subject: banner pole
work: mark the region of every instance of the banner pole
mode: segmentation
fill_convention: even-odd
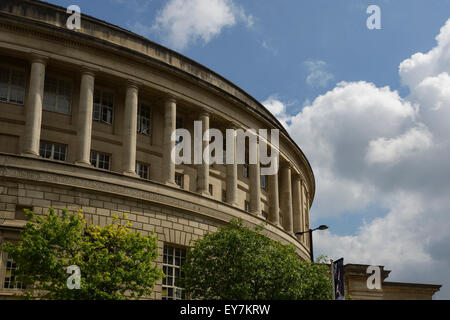
[[[335,300],[335,283],[334,278],[335,280],[334,273],[334,266],[333,259],[330,259],[330,264],[332,280],[332,299]]]

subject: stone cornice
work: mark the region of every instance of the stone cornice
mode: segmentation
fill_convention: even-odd
[[[110,194],[119,197],[125,197],[153,203],[173,208],[181,212],[188,212],[193,215],[199,215],[225,223],[234,218],[240,218],[253,225],[259,225],[266,221],[261,218],[229,205],[213,199],[202,197],[198,194],[177,188],[173,188],[159,183],[126,176],[116,173],[99,170],[93,168],[83,167],[41,159],[37,159],[0,153],[0,177],[34,183],[55,185],[72,188],[77,188],[93,192]],[[265,230],[272,238],[288,243],[292,243],[303,258],[308,259],[308,251],[297,239],[280,228],[267,223]]]

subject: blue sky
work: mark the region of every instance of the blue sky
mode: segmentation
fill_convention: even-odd
[[[392,270],[391,280],[445,284],[438,298],[450,298],[450,254],[450,236],[445,226],[450,224],[450,175],[449,156],[450,134],[446,120],[450,118],[450,21],[450,0],[323,0],[305,1],[283,0],[97,0],[54,0],[50,3],[66,6],[77,3],[82,12],[138,33],[180,52],[217,72],[236,84],[260,101],[280,119],[311,161],[317,179],[317,193],[311,216],[313,225],[328,224],[331,230],[315,234],[316,253],[324,253],[334,258],[344,256],[346,262],[381,264]],[[381,30],[370,30],[366,27],[367,7],[374,4],[381,8]]]
[[[277,1],[263,0],[244,0],[238,2],[246,11],[254,17],[254,25],[250,28],[241,23],[222,30],[221,34],[207,43],[199,42],[178,51],[221,74],[260,100],[275,92],[289,101],[296,102],[293,109],[301,108],[305,99],[313,99],[319,94],[330,88],[338,81],[354,81],[362,79],[373,82],[379,86],[390,85],[393,89],[400,90],[397,67],[403,59],[418,51],[424,51],[432,46],[435,36],[448,17],[450,0],[374,0],[370,1],[352,0],[326,0],[304,1],[282,0]],[[133,31],[136,21],[148,26],[153,25],[155,17],[168,1],[153,0],[151,1],[139,0],[130,1],[108,0],[91,1],[87,0],[48,1],[63,6],[68,6],[75,3],[81,7],[82,12]],[[313,88],[304,83],[309,71],[303,63],[309,60],[321,60],[327,63],[327,70],[335,75],[327,87]],[[382,30],[367,30],[366,25],[366,9],[371,4],[378,4],[382,11]],[[155,32],[146,35],[152,40],[161,43],[165,42],[161,34]]]

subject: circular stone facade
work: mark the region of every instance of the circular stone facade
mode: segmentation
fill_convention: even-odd
[[[221,76],[182,55],[125,30],[88,16],[81,16],[81,30],[72,31],[66,28],[67,9],[36,1],[3,0],[0,5],[0,242],[17,240],[24,223],[23,209],[28,208],[43,215],[50,207],[74,211],[83,210],[89,222],[103,226],[112,221],[112,215],[127,216],[135,230],[147,234],[153,231],[159,236],[160,263],[168,273],[178,268],[172,256],[181,255],[190,243],[234,218],[241,218],[249,227],[266,222],[264,231],[271,239],[293,244],[302,259],[310,259],[309,242],[306,236],[295,236],[295,232],[309,230],[309,211],[314,197],[315,185],[313,172],[305,156],[275,117],[251,96]],[[167,133],[180,126],[194,132],[194,120],[225,132],[227,128],[254,129],[278,129],[280,171],[274,176],[260,176],[259,165],[173,165],[168,159],[172,145]],[[182,289],[166,281],[157,284],[152,299],[178,298]],[[0,256],[0,296],[6,297],[13,294],[7,282],[8,257],[3,252]]]

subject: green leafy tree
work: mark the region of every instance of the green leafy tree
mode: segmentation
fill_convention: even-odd
[[[185,275],[183,283],[187,293],[191,298],[216,299],[266,300],[311,299],[331,299],[332,291],[332,283],[329,274],[329,267],[325,264],[313,264],[308,261],[301,261],[292,245],[284,245],[269,238],[262,234],[262,227],[258,227],[252,230],[243,225],[241,220],[233,220],[227,225],[222,227],[215,233],[206,234],[203,239],[197,240],[192,249],[188,252],[186,261],[182,268]]]
[[[16,279],[26,285],[27,289],[25,294],[28,298],[55,299],[61,300],[70,299],[99,299],[117,300],[129,298],[137,298],[150,295],[156,282],[165,275],[153,264],[157,257],[157,238],[154,234],[147,236],[131,231],[129,222],[125,225],[120,224],[118,217],[114,217],[112,224],[103,227],[87,225],[82,213],[69,213],[64,209],[60,215],[50,208],[48,215],[40,216],[30,211],[26,210],[29,220],[22,233],[22,240],[17,243],[6,243],[3,248],[17,263]],[[81,273],[81,289],[68,289],[67,280],[72,275],[67,273],[67,268],[72,265],[79,266]]]

